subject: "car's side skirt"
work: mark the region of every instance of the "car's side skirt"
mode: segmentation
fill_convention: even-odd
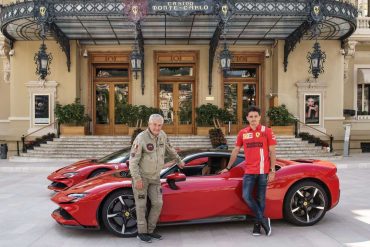
[[[170,222],[160,223],[157,225],[162,226],[184,225],[193,224],[199,224],[212,223],[227,222],[244,221],[248,218],[247,217],[246,215],[235,215],[231,216],[213,217],[210,218],[200,219],[185,221]]]

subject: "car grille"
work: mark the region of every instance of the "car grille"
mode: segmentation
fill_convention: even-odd
[[[61,216],[66,220],[73,220],[73,217],[65,210],[61,208],[58,209],[58,210]]]

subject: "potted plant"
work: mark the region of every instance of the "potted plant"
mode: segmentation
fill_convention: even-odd
[[[282,104],[282,105],[274,107],[272,107],[268,110],[267,115],[268,116],[270,121],[270,125],[273,131],[276,135],[294,135],[294,126],[293,124],[295,120],[291,113],[289,113],[289,112],[284,104]]]
[[[55,109],[54,113],[57,120],[60,126],[61,135],[85,135],[87,130],[86,125],[91,119],[85,112],[85,107],[81,104],[79,99],[76,98],[74,103],[63,105],[57,103]]]
[[[219,108],[215,105],[208,103],[209,104],[205,104],[201,105],[195,109],[196,111],[197,136],[198,135],[207,135],[209,134],[209,130],[216,127],[221,129],[224,134],[225,132],[225,127],[216,124],[218,121],[222,123],[228,121],[232,121],[233,117],[227,110]]]

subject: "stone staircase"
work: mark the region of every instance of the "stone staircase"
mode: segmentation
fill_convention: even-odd
[[[57,138],[31,150],[26,153],[21,153],[21,156],[14,156],[10,158],[10,160],[17,161],[41,161],[64,160],[69,160],[74,161],[89,158],[99,158],[104,156],[129,145],[131,137],[129,136],[77,136],[75,137],[63,137]],[[277,138],[278,144],[276,148],[277,150],[277,157],[290,159],[299,158],[315,158],[326,159],[333,158],[335,154],[326,152],[319,147],[316,147],[312,144],[292,136],[278,136]],[[181,149],[194,148],[211,148],[211,144],[209,138],[206,136],[169,136],[172,145]],[[236,136],[227,136],[228,145],[230,150],[234,147]]]

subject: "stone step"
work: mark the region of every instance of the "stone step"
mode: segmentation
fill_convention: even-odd
[[[45,159],[64,159],[68,160],[73,159],[100,158],[124,147],[130,146],[131,136],[76,136],[72,137],[66,136],[60,138],[56,138],[52,141],[28,151],[27,153],[21,154],[20,160],[29,158],[34,159],[40,158]],[[277,139],[278,144],[276,148],[277,152],[277,157],[286,158],[302,158],[331,157],[335,154],[325,152],[321,147],[317,147],[313,144],[307,142],[293,136],[278,136]],[[196,148],[211,148],[211,143],[209,137],[205,136],[169,136],[172,145],[181,149]],[[230,150],[234,147],[236,136],[226,136],[227,141]]]
[[[102,155],[111,153],[115,151],[117,151],[117,149],[115,150],[105,150],[107,151],[101,150],[86,150],[82,152],[83,151],[77,150],[68,150],[64,151],[56,150],[41,150],[43,151],[35,150],[29,150],[28,149],[27,154],[43,154],[47,155],[60,154],[58,153],[65,154],[74,154],[93,155]]]

